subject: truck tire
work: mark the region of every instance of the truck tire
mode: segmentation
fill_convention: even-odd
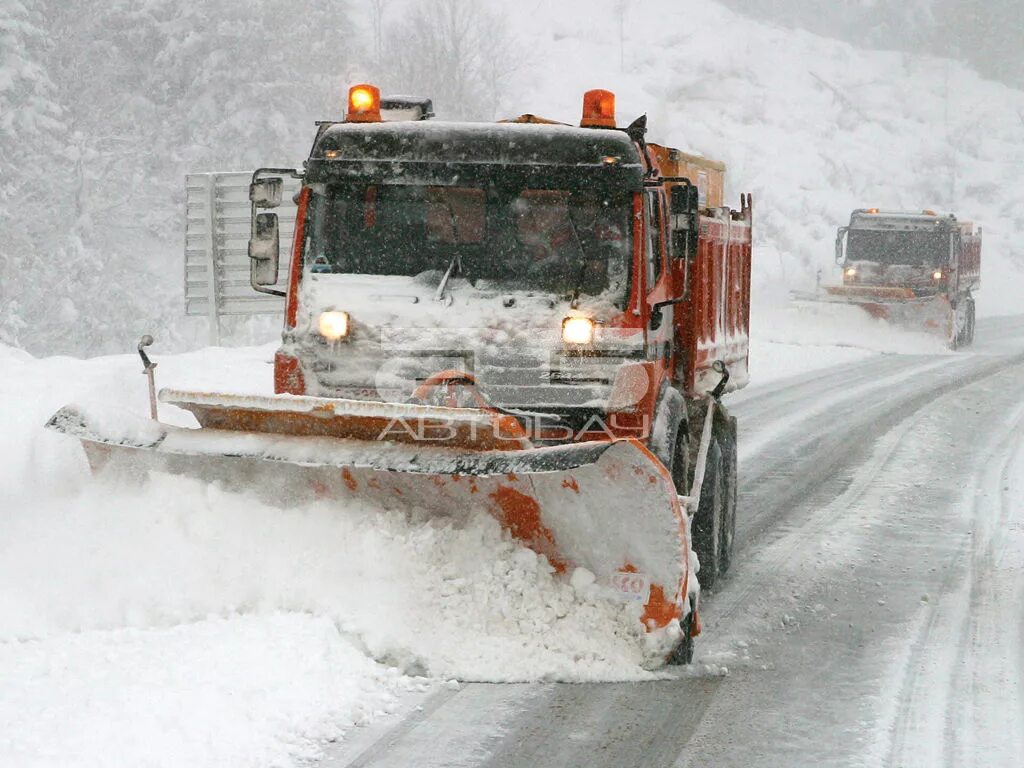
[[[689,460],[690,454],[689,435],[685,415],[686,411],[685,402],[677,390],[669,388],[665,392],[657,410],[650,447],[652,451],[670,472],[678,495],[686,495],[689,487]]]
[[[736,420],[730,417],[727,421],[727,434],[723,436],[723,474],[724,492],[723,519],[721,531],[720,573],[727,573],[731,565],[735,535],[738,489],[738,457],[736,427]]]
[[[684,422],[678,430],[674,443],[672,462],[669,467],[676,490],[677,495],[686,496],[689,490],[689,478],[690,474],[689,461],[690,456],[689,435]]]
[[[723,512],[725,501],[725,491],[722,450],[716,438],[712,438],[708,452],[704,479],[697,511],[692,520],[692,546],[698,557],[700,565],[698,579],[702,588],[709,589],[713,586],[722,571],[721,554]]]
[[[691,599],[690,604],[690,610],[687,615],[681,620],[680,624],[682,632],[682,637],[666,659],[666,663],[670,665],[687,665],[692,662],[694,651],[695,639],[692,635],[693,604]]]
[[[958,322],[960,319],[960,306],[954,297],[950,296],[949,298],[952,314],[951,321],[951,335],[948,341],[948,348],[952,350],[956,350],[960,348],[963,340],[965,328],[965,324],[958,327]]]

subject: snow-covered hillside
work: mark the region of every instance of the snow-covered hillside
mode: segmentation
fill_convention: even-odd
[[[552,3],[530,0],[508,17],[529,54],[516,73],[515,87],[504,107],[511,112],[534,112],[570,122],[578,121],[583,91],[600,86],[617,92],[620,124],[648,112],[651,137],[725,161],[729,169],[729,202],[736,207],[740,191],[755,194],[756,273],[755,300],[778,303],[790,287],[812,287],[819,267],[825,280],[838,278],[833,262],[835,231],[856,207],[950,210],[985,227],[983,286],[978,305],[980,314],[1017,312],[1024,283],[1024,247],[1019,240],[1024,224],[1024,93],[981,78],[957,62],[861,49],[834,40],[753,21],[708,0],[654,0],[628,5],[622,48],[615,3],[574,0]]]

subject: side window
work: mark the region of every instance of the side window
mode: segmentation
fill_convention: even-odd
[[[660,277],[662,265],[661,242],[662,221],[659,202],[656,192],[650,191],[645,194],[646,254],[648,291],[654,286]]]

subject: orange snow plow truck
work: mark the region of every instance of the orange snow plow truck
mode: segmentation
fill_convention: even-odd
[[[194,413],[199,428],[179,428],[150,419],[115,427],[78,406],[59,410],[48,426],[81,439],[94,470],[116,464],[130,472],[153,468],[229,483],[278,501],[367,499],[383,508],[424,510],[437,515],[491,513],[513,537],[546,557],[557,573],[588,569],[610,597],[634,603],[657,661],[688,662],[699,630],[697,578],[707,587],[730,566],[736,511],[736,425],[720,398],[747,384],[752,205],[745,195],[739,211],[722,207],[724,166],[646,141],[646,118],[620,129],[611,92],[587,92],[579,127],[526,115],[496,124],[432,122],[424,119],[382,120],[379,90],[363,84],[350,89],[346,120],[321,123],[302,171],[257,170],[250,185],[252,288],[284,296],[284,329],[274,368],[274,397],[161,390],[159,399]],[[300,179],[290,270],[279,276],[278,207],[285,175]]]
[[[885,211],[874,208],[854,210],[848,226],[839,229],[836,242],[836,262],[842,267],[843,285],[827,287],[824,300],[858,305],[871,314],[899,326],[940,336],[953,349],[973,343],[975,328],[975,300],[972,293],[980,287],[981,248],[982,232],[969,222],[958,221],[954,215],[941,215],[929,210],[917,212]]]

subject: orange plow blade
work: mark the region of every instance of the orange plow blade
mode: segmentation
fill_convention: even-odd
[[[948,298],[943,294],[917,297],[911,289],[898,287],[845,285],[825,287],[825,293],[815,294],[794,292],[793,297],[800,301],[817,302],[858,306],[873,317],[883,320],[895,326],[940,337],[948,342],[953,338],[954,324],[954,313]]]
[[[643,604],[642,620],[649,631],[664,628],[684,616],[696,584],[689,579],[688,520],[667,470],[641,443],[632,440],[535,447],[507,421],[514,417],[488,410],[296,397],[244,397],[166,392],[161,397],[193,412],[202,426],[195,430],[129,417],[112,431],[109,421],[67,406],[52,417],[47,426],[80,439],[95,471],[115,466],[133,475],[152,470],[188,475],[260,495],[273,503],[288,505],[315,500],[361,500],[387,510],[421,510],[438,517],[483,511],[495,517],[510,535],[546,558],[558,573],[584,567],[618,599]]]

